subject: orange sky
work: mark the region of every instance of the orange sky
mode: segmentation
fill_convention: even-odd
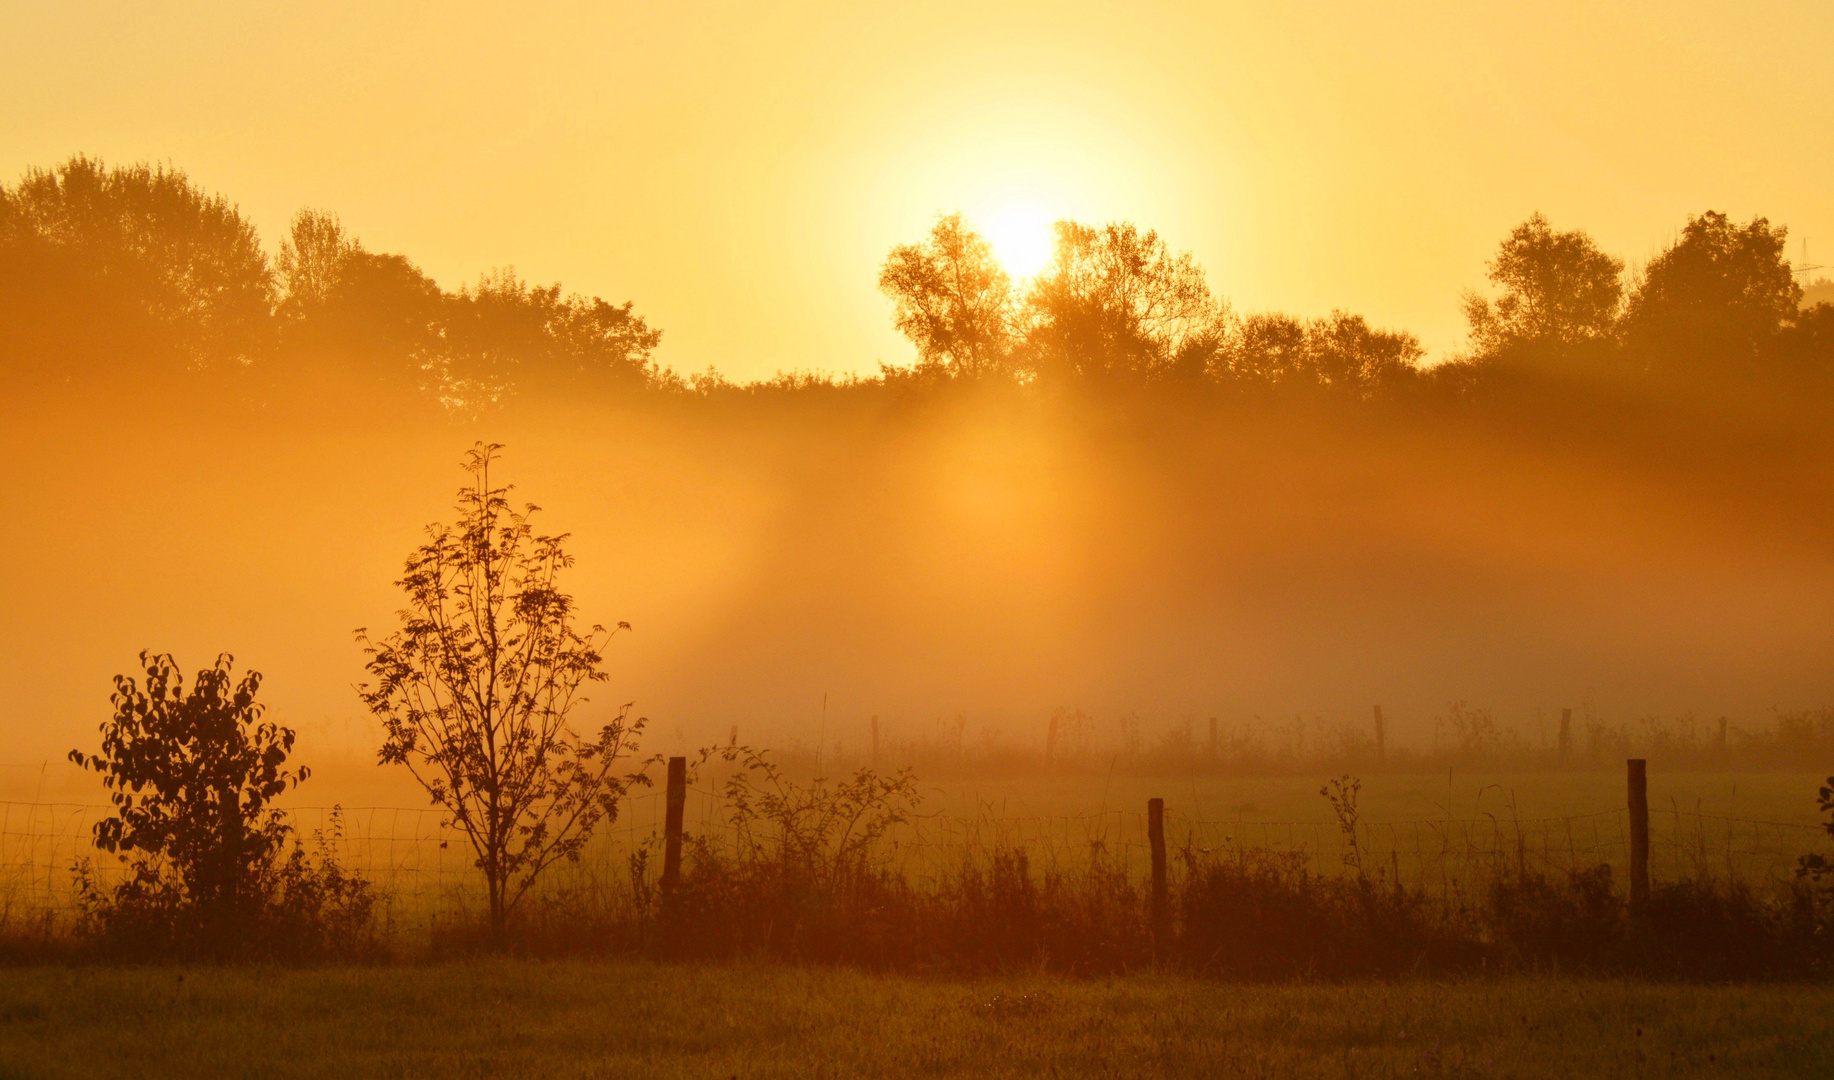
[[[1339,305],[1418,333],[1436,355],[1460,343],[1459,291],[1482,284],[1483,263],[1507,229],[1537,209],[1563,227],[1583,226],[1633,264],[1661,248],[1689,214],[1709,207],[1790,224],[1792,248],[1834,263],[1833,6],[1824,2],[1413,4],[748,4],[368,3],[0,3],[0,177],[84,151],[113,160],[167,159],[239,202],[272,243],[297,207],[330,208],[373,249],[403,251],[450,287],[496,265],[636,305],[667,334],[659,359],[684,372],[712,365],[739,379],[795,367],[847,372],[910,359],[874,283],[887,247],[919,237],[935,213],[960,208],[979,220],[1016,207],[1090,220],[1130,217],[1194,252],[1236,307],[1318,314]]]

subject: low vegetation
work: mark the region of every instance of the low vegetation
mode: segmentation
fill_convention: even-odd
[[[1037,971],[1092,977],[1153,969],[1238,981],[1500,972],[1578,972],[1671,979],[1824,979],[1834,968],[1834,893],[1814,879],[1814,858],[1794,880],[1753,882],[1704,872],[1656,880],[1647,904],[1631,905],[1626,884],[1607,864],[1551,867],[1517,849],[1459,865],[1456,889],[1404,884],[1390,876],[1386,854],[1359,849],[1355,781],[1345,778],[1328,789],[1347,840],[1342,871],[1322,872],[1308,854],[1229,842],[1207,850],[1188,840],[1171,851],[1169,918],[1156,927],[1141,871],[1098,843],[1083,857],[1037,865],[1024,846],[964,843],[939,869],[916,870],[877,839],[914,809],[918,790],[906,776],[885,778],[863,768],[845,781],[792,782],[755,751],[730,747],[703,757],[701,766],[728,764],[726,819],[688,836],[681,880],[671,891],[655,887],[654,847],[632,855],[629,886],[562,892],[531,912],[516,947],[537,955],[606,954],[720,960],[766,957],[789,962],[964,974]]]

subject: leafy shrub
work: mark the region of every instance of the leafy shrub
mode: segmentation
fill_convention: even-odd
[[[1797,874],[1799,878],[1807,879],[1834,897],[1834,862],[1818,852],[1800,856]],[[1830,776],[1818,790],[1817,807],[1823,813],[1829,815],[1829,820],[1823,823],[1824,830],[1834,837],[1834,776]]]
[[[252,670],[235,682],[227,653],[198,674],[188,692],[171,656],[141,652],[144,687],[128,676],[117,676],[113,717],[102,725],[101,754],[69,753],[72,762],[101,774],[116,812],[94,825],[95,847],[116,857],[125,875],[111,887],[89,858],[78,861],[77,872],[84,927],[93,945],[112,955],[305,958],[344,952],[362,938],[374,901],[368,884],[342,867],[324,836],[316,836],[317,854],[309,855],[296,837],[271,800],[309,777],[308,769],[285,767],[295,732],[264,719],[264,708],[255,701],[261,676]],[[342,823],[333,817],[333,842]]]

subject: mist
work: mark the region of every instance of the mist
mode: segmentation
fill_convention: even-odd
[[[1202,408],[1150,396],[1100,400],[981,390],[916,396],[859,388],[709,402],[629,400],[606,407],[536,409],[475,424],[269,410],[267,415],[100,400],[16,410],[6,427],[16,506],[3,540],[10,616],[0,627],[11,760],[58,759],[106,714],[110,680],[147,647],[202,665],[223,650],[264,673],[271,709],[298,729],[321,797],[390,791],[401,779],[371,765],[380,735],[353,692],[365,659],[351,632],[393,624],[402,560],[432,521],[451,521],[462,453],[478,439],[507,444],[499,470],[540,511],[538,529],[568,533],[577,563],[565,581],[586,621],[633,624],[606,651],[610,675],[581,721],[628,701],[652,722],[645,749],[674,752],[727,739],[733,726],[755,744],[860,746],[871,715],[894,737],[921,738],[963,721],[974,739],[1039,744],[1052,709],[1078,707],[1102,723],[1130,713],[1149,731],[1204,716],[1251,728],[1301,717],[1359,721],[1384,704],[1396,743],[1423,745],[1450,701],[1487,706],[1532,737],[1546,716],[1580,705],[1612,718],[1691,712],[1749,718],[1829,702],[1834,578],[1825,551],[1825,443],[1810,454],[1771,425],[1694,425],[1684,451],[1669,438],[1625,438],[1626,423],[1525,426],[1494,410],[1457,415],[1316,405]]]

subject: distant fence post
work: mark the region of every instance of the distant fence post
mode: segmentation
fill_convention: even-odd
[[[1053,764],[1058,734],[1059,716],[1054,712],[1050,718],[1048,724],[1045,751],[1045,763],[1048,768]]]
[[[1208,762],[1214,766],[1218,760],[1219,743],[1218,738],[1218,718],[1210,717],[1208,721]]]
[[[1148,836],[1151,853],[1151,871],[1152,875],[1150,917],[1155,956],[1163,957],[1167,943],[1167,933],[1169,926],[1169,904],[1167,882],[1167,868],[1164,829],[1164,801],[1160,797],[1148,800]]]
[[[1374,723],[1377,765],[1384,765],[1386,756],[1385,723],[1382,707],[1377,703],[1374,707]]]
[[[1560,723],[1558,737],[1558,754],[1560,762],[1564,764],[1570,760],[1571,735],[1571,722],[1572,712],[1571,708],[1563,708]]]
[[[1632,909],[1639,912],[1648,904],[1650,888],[1648,866],[1649,856],[1649,831],[1646,759],[1627,759],[1629,821],[1630,825],[1630,897]]]
[[[662,897],[666,914],[673,910],[672,897],[680,878],[686,787],[686,757],[678,756],[669,758],[667,775],[664,860],[661,881]]]

